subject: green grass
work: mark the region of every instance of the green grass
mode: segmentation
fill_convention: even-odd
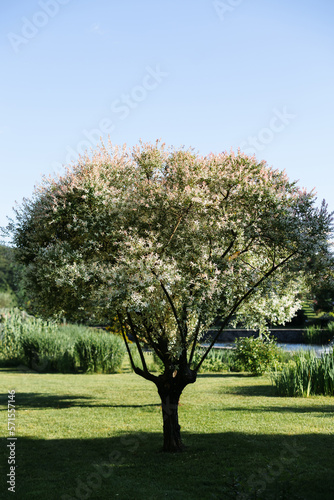
[[[150,500],[171,499],[175,500],[248,499],[332,499],[334,495],[332,473],[334,466],[334,397],[315,396],[308,399],[276,397],[268,377],[252,377],[241,374],[201,374],[194,385],[188,386],[181,397],[179,412],[184,441],[188,448],[183,454],[162,454],[162,419],[158,396],[155,387],[132,373],[108,375],[42,374],[14,371],[7,368],[1,370],[2,389],[1,410],[1,492],[6,492],[5,478],[8,471],[6,440],[8,435],[6,423],[7,390],[16,388],[17,462],[16,498],[30,500],[89,499]],[[1,498],[12,498],[9,493]]]

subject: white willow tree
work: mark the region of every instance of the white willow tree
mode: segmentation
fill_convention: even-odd
[[[156,385],[162,402],[164,441],[164,451],[177,451],[183,448],[178,420],[178,402],[184,388],[195,381],[198,370],[223,329],[234,319],[254,328],[263,328],[267,320],[282,322],[292,317],[299,305],[297,296],[307,277],[328,255],[328,240],[332,219],[323,203],[320,209],[314,208],[314,195],[300,189],[282,173],[241,153],[225,153],[200,157],[190,150],[168,148],[158,142],[154,144],[141,144],[132,150],[102,145],[96,152],[84,157],[57,179],[45,179],[31,200],[26,200],[18,211],[16,221],[10,225],[19,260],[26,265],[26,278],[36,309],[45,316],[57,314],[72,318],[118,318],[134,371]],[[221,327],[200,362],[194,367],[193,360],[196,345],[218,317],[221,321]],[[160,376],[149,372],[143,353],[143,345],[152,348],[165,366]],[[135,366],[127,342],[127,333],[131,334],[140,353],[141,366]]]

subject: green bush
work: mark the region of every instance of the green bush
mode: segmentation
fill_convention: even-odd
[[[234,351],[227,349],[223,349],[213,348],[209,353],[202,364],[199,372],[218,372],[235,371]],[[195,367],[200,361],[202,357],[206,350],[205,348],[198,348],[195,352],[193,360],[193,367]]]
[[[306,352],[301,351],[293,356],[293,360],[288,363],[281,371],[276,371],[272,373],[272,380],[277,392],[278,396],[299,397],[307,397],[311,395],[334,395],[334,355],[333,351],[324,355],[318,359],[314,351]]]
[[[58,372],[67,373],[74,372],[76,367],[73,343],[69,337],[59,332],[49,331],[37,331],[24,336],[21,341],[25,359],[30,368],[39,372]]]
[[[85,372],[91,372],[114,373],[120,370],[125,354],[125,348],[121,338],[112,334],[96,330],[80,336],[75,340],[74,348],[79,360],[80,368]]]
[[[269,338],[265,340],[259,337],[255,338],[253,336],[246,338],[241,338],[236,340],[236,348],[234,352],[235,366],[241,370],[250,372],[254,375],[261,375],[271,367],[275,365],[279,361],[280,355],[280,350],[274,340]]]

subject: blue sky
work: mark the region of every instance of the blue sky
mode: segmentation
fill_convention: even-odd
[[[0,23],[1,43],[0,50],[2,73],[0,140],[1,155],[0,226],[5,225],[15,203],[31,197],[34,185],[40,182],[42,175],[58,172],[82,150],[95,146],[101,136],[117,144],[135,145],[139,140],[154,141],[158,138],[171,145],[193,147],[202,154],[240,148],[279,169],[285,169],[289,177],[309,189],[315,188],[320,202],[325,197],[330,210],[334,210],[333,118],[334,114],[334,3],[327,0],[178,0],[127,0],[120,2],[104,0],[18,0],[3,3]]]

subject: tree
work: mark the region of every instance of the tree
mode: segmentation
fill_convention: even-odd
[[[312,287],[311,294],[313,301],[313,306],[316,312],[320,312],[329,313],[333,312],[334,306],[334,272],[333,268],[327,268],[325,273],[318,282],[314,282]]]
[[[15,285],[14,278],[13,259],[12,255],[14,251],[9,247],[3,246],[5,245],[0,245],[0,291],[2,292],[13,291]]]
[[[285,174],[241,153],[225,153],[201,157],[190,150],[168,148],[158,142],[154,144],[141,144],[132,150],[103,145],[89,156],[85,155],[61,177],[45,179],[36,190],[32,199],[24,202],[10,226],[19,259],[26,267],[26,277],[36,309],[42,315],[58,314],[74,319],[93,317],[101,319],[117,317],[122,328],[123,336],[134,372],[156,385],[162,404],[164,441],[164,451],[180,451],[183,447],[178,419],[178,404],[181,393],[187,385],[195,382],[198,370],[223,329],[232,321],[263,329],[267,321],[280,323],[291,318],[300,305],[295,297],[311,275],[329,259],[328,239],[331,228],[331,217],[324,204],[316,209],[314,195],[298,188]],[[197,366],[193,364],[194,353],[199,341],[218,317],[222,325]],[[152,348],[164,365],[163,373],[157,375],[148,371],[143,352],[143,345]],[[132,335],[140,355],[141,366],[136,366],[127,343],[127,334]]]
[[[0,291],[1,297],[0,302],[0,306],[5,307],[12,307],[16,305],[22,306],[27,304],[27,300],[24,293],[22,274],[22,266],[15,261],[15,249],[4,245],[0,245]]]

